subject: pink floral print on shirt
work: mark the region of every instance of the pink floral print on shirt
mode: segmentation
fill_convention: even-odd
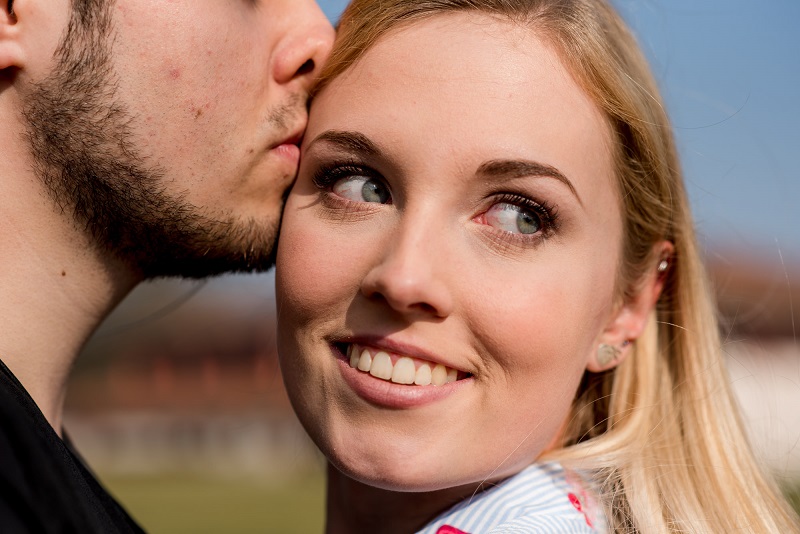
[[[575,509],[583,515],[588,526],[595,529],[595,522],[597,505],[591,494],[584,489],[582,480],[578,475],[566,470],[566,480],[572,491],[568,494],[568,498]]]

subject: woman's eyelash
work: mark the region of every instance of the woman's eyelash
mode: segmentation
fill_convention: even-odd
[[[559,229],[559,219],[557,206],[545,201],[534,200],[528,197],[514,193],[503,193],[491,199],[496,203],[506,203],[518,206],[534,213],[539,217],[542,224],[541,235],[546,238]]]
[[[498,194],[491,199],[493,203],[507,203],[527,210],[536,215],[541,223],[541,231],[537,234],[541,238],[547,238],[558,230],[559,224],[558,207],[544,200],[535,200],[520,194],[507,192]],[[382,176],[375,170],[357,161],[338,161],[318,166],[312,177],[312,181],[317,188],[322,191],[330,192],[335,184],[342,179],[355,176],[363,176],[379,180],[383,180]],[[516,239],[528,239],[534,236],[522,236],[508,233]]]
[[[319,166],[314,173],[312,179],[315,186],[321,190],[330,190],[338,180],[352,176],[362,176],[378,178],[378,173],[372,169],[359,163],[346,163],[339,162]]]

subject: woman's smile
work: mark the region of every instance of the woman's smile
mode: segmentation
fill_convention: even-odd
[[[337,343],[331,344],[331,353],[337,360],[344,380],[360,398],[368,402],[385,408],[406,409],[416,408],[445,398],[455,393],[472,379],[472,374],[437,361],[436,357],[421,349],[391,340],[381,340],[370,344],[361,342]]]
[[[383,349],[352,343],[347,347],[347,357],[350,367],[369,374],[374,377],[397,384],[423,386],[441,386],[467,377],[467,374],[454,368],[448,367],[443,364],[399,354]]]

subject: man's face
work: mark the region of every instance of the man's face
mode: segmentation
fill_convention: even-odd
[[[204,276],[232,270],[258,270],[270,267],[284,193],[295,177],[298,161],[297,145],[305,127],[307,90],[330,49],[334,31],[313,0],[79,0],[63,10],[63,34],[51,64],[37,76],[33,72],[24,110],[36,169],[59,206],[90,232],[94,243],[122,259],[146,277],[169,275]]]

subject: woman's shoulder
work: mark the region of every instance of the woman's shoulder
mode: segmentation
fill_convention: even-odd
[[[534,533],[563,534],[574,533],[579,534],[604,532],[602,515],[578,474],[567,471],[557,462],[533,464],[517,474],[480,493],[455,505],[421,530],[419,534],[530,534]]]

